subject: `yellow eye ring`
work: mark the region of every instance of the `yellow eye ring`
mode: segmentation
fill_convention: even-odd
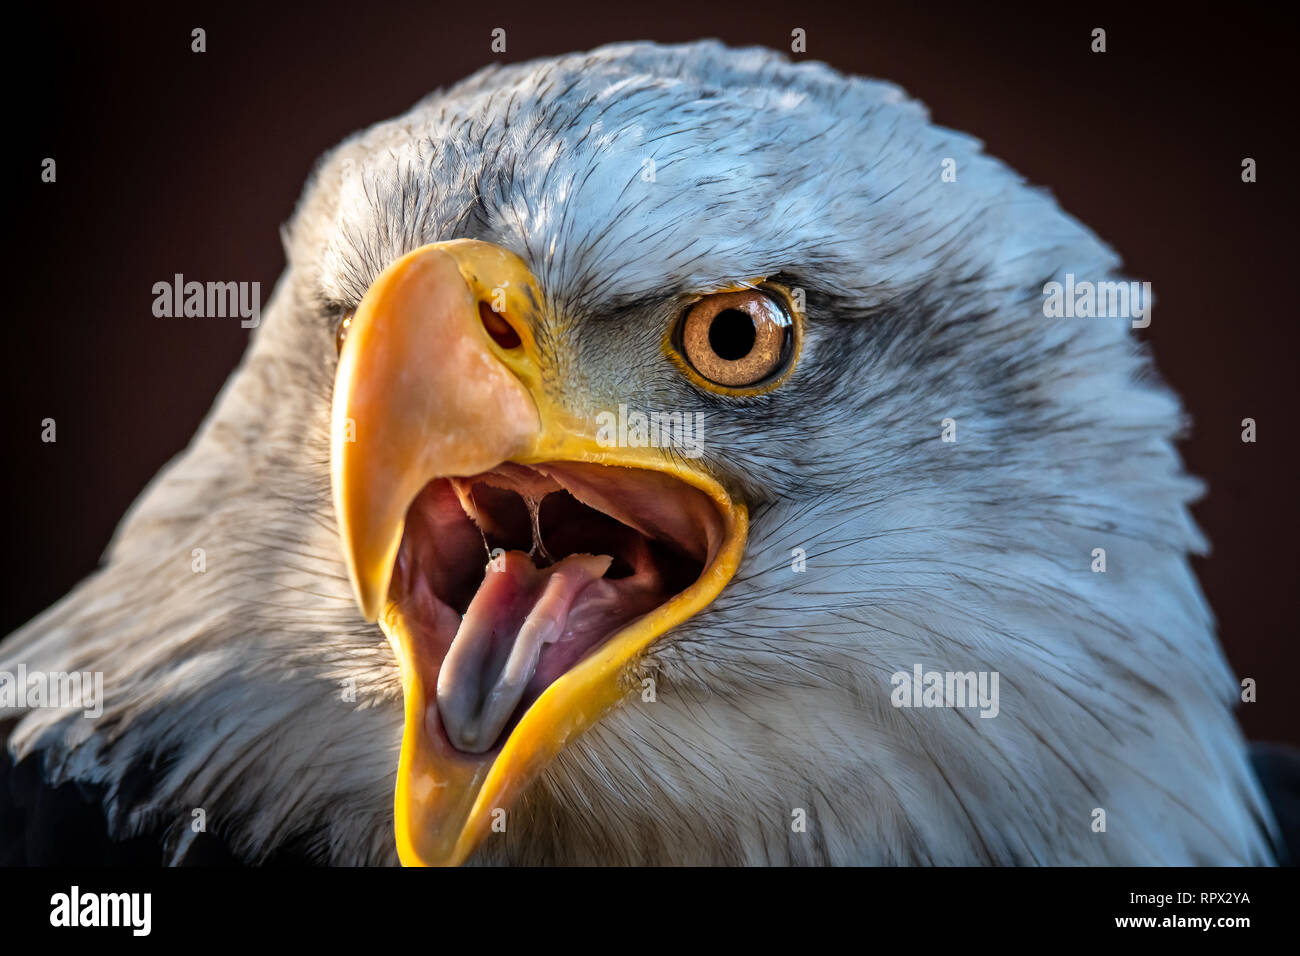
[[[792,371],[801,346],[803,319],[784,288],[770,284],[725,290],[698,298],[670,328],[666,343],[670,357],[694,384],[711,391],[734,396],[760,395],[782,384]]]

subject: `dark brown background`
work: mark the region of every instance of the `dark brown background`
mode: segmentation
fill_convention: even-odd
[[[315,157],[351,131],[395,113],[489,61],[490,29],[506,27],[511,62],[633,38],[678,41],[709,37],[787,49],[792,27],[806,28],[810,54],[842,70],[893,79],[929,105],[937,122],[974,134],[1119,249],[1132,275],[1153,281],[1158,303],[1148,336],[1163,374],[1184,397],[1195,427],[1182,447],[1188,464],[1212,489],[1195,513],[1216,549],[1196,565],[1236,672],[1259,680],[1259,702],[1241,709],[1250,736],[1300,741],[1296,622],[1296,461],[1291,430],[1296,405],[1294,95],[1295,34],[1268,7],[1190,5],[1148,10],[1039,3],[992,12],[980,3],[911,5],[756,1],[728,6],[691,2],[431,3],[400,6],[349,0],[282,14],[269,6],[136,4],[129,13],[61,7],[9,25],[7,229],[3,431],[5,504],[0,635],[25,622],[93,568],[120,514],[160,466],[183,447],[243,350],[248,333],[235,320],[154,320],[151,285],[178,272],[197,279],[259,280],[266,298],[284,262],[278,236]],[[1248,415],[1259,421],[1259,443],[1241,444],[1239,421]],[[39,183],[40,161],[50,155],[58,161],[57,185]],[[1240,183],[1243,156],[1259,160],[1259,183]],[[1107,28],[1109,53],[1088,52],[1094,26]],[[207,29],[208,53],[190,53],[190,29]],[[57,445],[38,439],[45,416],[58,420]]]

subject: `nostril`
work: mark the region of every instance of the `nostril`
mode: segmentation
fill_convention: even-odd
[[[505,318],[494,310],[485,302],[479,302],[479,309],[481,320],[485,328],[496,343],[504,349],[513,349],[519,347],[521,343],[519,335]]]

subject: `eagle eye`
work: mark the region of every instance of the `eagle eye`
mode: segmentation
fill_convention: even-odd
[[[795,346],[795,324],[790,311],[774,292],[762,288],[707,295],[693,304],[682,319],[677,337],[677,347],[693,371],[709,383],[729,390],[761,386],[780,375],[790,365]]]

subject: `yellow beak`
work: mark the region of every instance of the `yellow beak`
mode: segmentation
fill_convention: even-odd
[[[610,448],[597,442],[595,420],[572,395],[561,405],[547,393],[563,387],[537,346],[543,296],[523,260],[498,246],[469,239],[423,246],[394,263],[377,278],[354,314],[341,352],[334,393],[332,429],[332,491],[345,557],[359,606],[368,620],[378,620],[398,656],[404,686],[406,719],[395,797],[395,831],[400,860],[407,865],[455,865],[465,861],[493,829],[507,824],[509,808],[556,754],[626,696],[637,658],[661,635],[708,605],[736,572],[747,533],[746,508],[705,472],[656,448]],[[431,479],[477,475],[508,461],[523,464],[572,461],[664,472],[708,495],[722,516],[723,542],[694,584],[612,635],[549,685],[526,711],[494,754],[467,754],[432,746],[426,719],[437,681],[389,590],[408,508]],[[494,337],[487,323],[506,322],[518,341]]]

